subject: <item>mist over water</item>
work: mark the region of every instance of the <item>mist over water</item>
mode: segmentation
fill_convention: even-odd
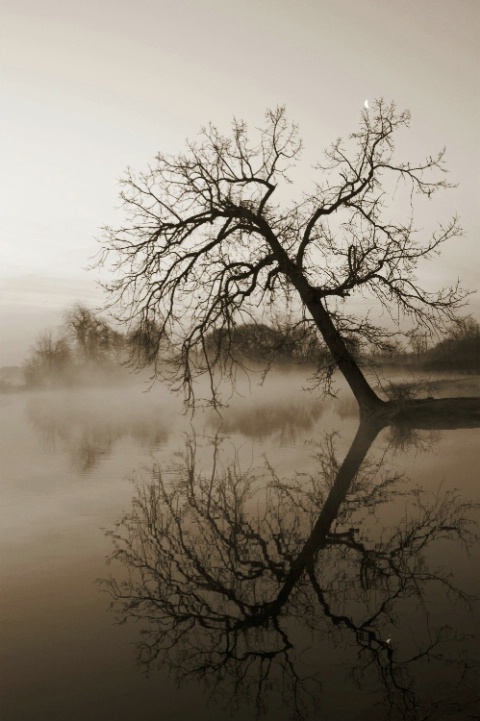
[[[355,405],[341,386],[338,399],[323,399],[309,390],[305,371],[275,372],[263,384],[242,382],[220,414],[209,408],[184,416],[181,401],[157,384],[147,394],[142,383],[7,394],[0,397],[2,478],[1,529],[1,717],[13,721],[130,719],[163,720],[246,718],[351,720],[399,718],[464,719],[479,707],[475,677],[479,663],[479,549],[474,522],[479,520],[478,429],[413,432],[402,437],[387,427],[372,442],[339,503],[339,509],[315,556],[284,602],[275,601],[290,582],[292,565],[311,535],[359,427]],[[450,379],[437,379],[436,396],[479,394],[478,378]],[[132,553],[106,564],[115,547],[109,530],[118,534],[120,547]],[[121,599],[114,589],[130,578]],[[141,569],[140,556],[154,572]],[[257,619],[269,611],[263,626]]]

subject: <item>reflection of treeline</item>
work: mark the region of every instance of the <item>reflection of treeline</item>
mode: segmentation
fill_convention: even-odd
[[[137,445],[144,447],[155,447],[167,440],[169,432],[162,409],[158,404],[147,404],[143,399],[139,400],[138,395],[125,395],[125,390],[120,393],[114,387],[109,391],[102,389],[102,403],[98,402],[98,390],[89,391],[83,388],[77,392],[68,394],[68,403],[63,393],[39,397],[35,395],[28,400],[26,407],[26,415],[47,450],[51,451],[58,447],[67,452],[73,469],[81,473],[89,473],[96,469],[102,459],[109,457],[116,442],[132,438]]]

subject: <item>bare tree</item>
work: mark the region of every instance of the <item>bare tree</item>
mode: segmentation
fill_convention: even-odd
[[[90,309],[81,303],[77,302],[64,313],[64,324],[65,330],[72,342],[78,356],[82,362],[97,363],[112,356],[119,355],[124,343],[124,338],[120,333],[112,329],[103,318],[99,317]]]
[[[27,384],[32,386],[51,385],[57,382],[61,382],[66,380],[72,368],[72,354],[66,338],[61,335],[56,334],[50,329],[41,333],[32,347],[30,356],[25,363],[25,375]]]
[[[199,142],[188,142],[186,152],[176,155],[159,154],[145,173],[126,172],[121,193],[127,220],[122,228],[105,228],[100,265],[112,256],[115,279],[108,286],[110,305],[124,321],[147,328],[155,321],[156,336],[151,341],[158,348],[168,340],[170,365],[156,364],[155,375],[170,378],[176,388],[184,387],[188,403],[194,402],[193,381],[198,374],[209,374],[213,400],[217,398],[213,370],[215,363],[231,373],[234,359],[227,340],[238,323],[259,321],[259,308],[270,314],[298,311],[298,323],[305,328],[314,323],[357,400],[363,417],[384,407],[366,379],[351,349],[362,343],[384,345],[389,335],[366,318],[354,316],[348,303],[368,293],[397,320],[406,316],[429,332],[454,319],[467,294],[457,284],[434,293],[423,287],[417,275],[418,263],[435,255],[446,241],[462,234],[456,216],[429,234],[414,228],[413,215],[414,196],[429,198],[439,190],[452,187],[445,179],[444,150],[416,164],[395,159],[393,137],[398,130],[409,125],[410,115],[378,100],[372,111],[363,111],[359,130],[346,143],[339,139],[326,152],[326,162],[315,167],[321,178],[297,201],[284,204],[281,186],[291,182],[288,174],[299,158],[302,146],[296,125],[288,123],[283,106],[266,113],[266,122],[254,144],[250,143],[245,122],[234,120],[230,138],[211,125],[201,130]],[[402,187],[409,202],[406,219],[398,221],[388,200]],[[224,344],[221,352],[212,353],[209,336],[220,329]],[[328,381],[332,366],[321,369]]]

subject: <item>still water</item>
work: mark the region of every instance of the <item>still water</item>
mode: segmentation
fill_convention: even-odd
[[[158,385],[146,394],[140,386],[0,396],[1,448],[1,645],[0,718],[4,721],[157,721],[277,719],[320,719],[330,721],[478,718],[480,553],[478,544],[480,429],[360,432],[354,406],[346,393],[335,400],[322,400],[303,390],[306,378],[295,372],[271,375],[264,386],[246,385],[220,416],[209,409],[185,418],[179,402]],[[480,394],[478,383],[439,384],[438,395]]]

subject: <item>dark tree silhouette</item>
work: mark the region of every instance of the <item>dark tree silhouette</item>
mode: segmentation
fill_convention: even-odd
[[[345,143],[338,139],[326,152],[326,162],[315,168],[320,178],[300,200],[285,204],[283,188],[289,181],[288,172],[300,158],[301,146],[296,126],[287,122],[284,107],[266,113],[266,123],[252,144],[244,122],[235,120],[230,138],[223,135],[212,124],[202,130],[199,142],[188,142],[186,152],[173,156],[160,153],[145,173],[126,172],[121,195],[126,215],[125,226],[105,229],[100,265],[111,259],[115,278],[109,286],[110,305],[124,321],[143,329],[156,328],[152,338],[147,338],[148,359],[168,343],[170,364],[157,363],[154,373],[185,389],[187,402],[194,402],[193,378],[206,372],[210,376],[212,397],[217,400],[213,369],[216,361],[228,374],[234,359],[228,340],[237,324],[259,321],[259,307],[275,316],[286,314],[288,308],[298,312],[298,326],[306,328],[313,323],[356,397],[363,417],[382,408],[382,402],[366,380],[351,349],[364,343],[384,346],[389,334],[364,318],[353,315],[347,300],[368,293],[387,311],[406,316],[429,332],[437,331],[444,321],[453,321],[466,295],[457,284],[434,293],[424,288],[417,275],[418,262],[436,255],[444,242],[462,233],[455,217],[429,234],[413,227],[413,197],[429,198],[440,189],[452,187],[444,179],[444,151],[417,163],[398,161],[394,152],[394,134],[409,125],[410,115],[378,100],[371,112],[363,111],[359,130]],[[388,200],[401,186],[405,190],[411,206],[406,219],[400,220]],[[215,331],[223,346],[213,353],[209,341]],[[333,369],[330,363],[321,373],[328,381]]]
[[[70,307],[64,314],[64,328],[71,342],[80,361],[88,363],[96,363],[119,356],[124,344],[124,338],[120,333],[112,329],[104,319],[98,316],[90,309],[81,303],[77,302]]]
[[[139,487],[131,510],[110,534],[115,547],[111,560],[123,563],[127,572],[104,581],[119,621],[136,620],[143,625],[143,636],[138,645],[138,661],[144,668],[167,665],[179,681],[195,675],[206,680],[217,697],[223,687],[232,703],[251,696],[260,716],[268,694],[277,691],[295,719],[317,717],[312,705],[320,693],[312,662],[305,667],[295,641],[295,628],[301,627],[346,649],[356,647],[358,652],[353,671],[357,681],[373,676],[387,706],[383,718],[426,719],[439,703],[444,713],[450,699],[430,698],[424,707],[415,690],[415,669],[425,663],[448,663],[451,681],[469,673],[467,660],[442,659],[442,648],[452,649],[456,633],[446,628],[436,628],[428,613],[429,587],[444,588],[450,598],[470,600],[445,571],[430,566],[429,547],[437,542],[456,541],[468,545],[479,540],[471,513],[474,506],[452,492],[436,494],[430,502],[414,492],[400,524],[376,534],[368,527],[373,514],[389,499],[399,503],[405,494],[405,479],[386,470],[384,455],[378,461],[365,458],[382,425],[363,422],[343,463],[337,461],[331,436],[318,455],[319,473],[309,481],[281,480],[270,467],[269,483],[255,471],[242,472],[235,464],[222,468],[216,440],[210,474],[197,469],[195,440],[188,441],[183,463],[166,473],[155,467],[151,481]],[[389,638],[392,632],[399,638],[406,634],[401,618],[413,602],[421,616],[414,645]]]
[[[72,369],[72,352],[65,337],[49,330],[40,334],[30,351],[30,355],[24,365],[26,386],[33,386],[52,385],[59,382],[67,381]]]

